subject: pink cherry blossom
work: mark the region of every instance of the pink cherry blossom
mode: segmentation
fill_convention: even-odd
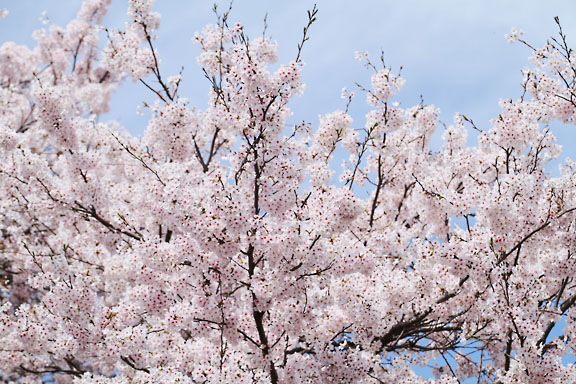
[[[305,44],[318,12],[312,9],[294,60],[278,65],[278,44],[267,37],[249,39],[242,24],[228,21],[229,13],[217,13],[216,23],[194,37],[202,51],[198,59],[210,84],[206,109],[192,107],[178,89],[184,75],[160,73],[160,52],[155,46],[160,19],[149,0],[128,1],[129,22],[116,31],[101,25],[110,0],[86,0],[76,18],[63,27],[50,24],[34,34],[38,45],[32,49],[7,42],[0,47],[0,379],[7,383],[250,383],[459,383],[469,379],[487,383],[573,383],[576,367],[562,361],[576,349],[576,163],[566,160],[558,177],[551,177],[545,166],[562,152],[548,126],[553,122],[573,123],[576,117],[576,61],[563,32],[540,49],[528,45],[517,30],[507,37],[532,49],[531,66],[522,70],[524,91],[518,100],[503,99],[488,131],[480,131],[477,146],[467,146],[468,129],[478,129],[466,115],[457,115],[452,125],[442,128],[435,105],[400,106],[394,99],[405,83],[399,72],[370,62],[367,52],[355,56],[373,71],[370,88],[359,87],[370,108],[362,122],[355,122],[347,109],[321,113],[318,124],[289,124],[291,98],[303,92]],[[114,89],[130,79],[155,97],[143,137],[132,136],[115,122],[102,121]],[[429,142],[438,128],[442,130],[443,147],[432,152]],[[434,366],[434,379],[417,375],[421,366]],[[348,156],[339,170],[334,164],[343,151]],[[354,93],[343,92],[351,103]]]

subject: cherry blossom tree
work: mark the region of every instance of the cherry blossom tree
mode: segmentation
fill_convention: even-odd
[[[576,59],[562,30],[542,48],[533,48],[515,31],[508,38],[525,44],[531,50],[531,68],[523,71],[523,91],[519,100],[504,100],[488,131],[479,132],[477,147],[466,146],[468,128],[480,130],[471,119],[459,114],[452,125],[442,128],[443,147],[431,152],[429,143],[439,124],[437,108],[423,103],[406,109],[393,100],[405,82],[400,74],[362,54],[358,57],[372,73],[370,86],[360,89],[371,109],[363,123],[355,123],[346,110],[323,114],[316,128],[307,123],[290,125],[289,99],[302,92],[303,49],[318,12],[311,9],[294,60],[270,70],[277,59],[277,44],[266,37],[249,39],[241,24],[229,22],[229,11],[216,10],[216,22],[195,37],[203,52],[198,59],[210,84],[208,108],[195,110],[179,92],[182,75],[164,76],[154,44],[159,21],[150,0],[129,0],[129,22],[119,31],[100,26],[110,0],[85,0],[77,17],[64,28],[52,24],[35,34],[37,46],[32,49],[9,42],[0,46],[0,279],[0,379],[6,383],[312,383],[458,383],[467,380],[503,383],[573,383],[576,367],[563,361],[576,348],[576,164],[567,160],[558,177],[551,177],[544,167],[561,153],[548,126],[553,120],[573,125],[576,114]],[[142,137],[133,137],[117,124],[98,118],[109,110],[111,93],[126,80],[142,83],[142,91],[155,94],[150,120]],[[436,364],[435,379],[419,377],[413,368]],[[346,151],[343,167],[333,166],[335,154]]]

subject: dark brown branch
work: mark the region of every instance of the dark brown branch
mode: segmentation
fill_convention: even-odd
[[[112,134],[112,135],[118,142],[126,152],[130,154],[133,158],[137,160],[141,163],[143,167],[147,169],[154,174],[158,181],[164,186],[166,186],[165,182],[161,179],[158,173],[153,169],[139,156],[134,153],[126,144],[122,143],[118,137],[116,135]]]
[[[121,356],[121,360],[135,370],[141,371],[149,374],[150,372],[150,370],[146,368],[144,368],[136,367],[133,361],[134,360],[129,357]]]
[[[548,219],[547,221],[532,231],[528,234],[514,246],[511,250],[504,254],[498,259],[496,263],[497,265],[503,262],[509,256],[524,244],[528,240],[534,235],[547,227],[552,223]],[[571,212],[576,210],[576,207],[575,207],[562,212],[556,217],[559,218]]]
[[[506,372],[510,369],[513,340],[513,335],[512,330],[509,330],[508,333],[507,337],[507,341],[505,355],[505,362],[504,369]]]
[[[383,178],[382,169],[382,162],[381,155],[379,155],[378,158],[378,173],[377,175],[378,179],[374,197],[371,207],[369,223],[369,227],[372,228],[373,226],[376,209],[378,205],[378,200],[380,192],[384,182]]]
[[[84,372],[85,371],[81,371],[61,368],[57,366],[49,366],[41,370],[37,370],[25,367],[22,363],[19,367],[25,372],[34,374],[38,375],[51,374],[65,374],[72,375],[77,377],[81,377]]]
[[[295,62],[298,63],[301,55],[302,49],[305,43],[309,38],[307,35],[308,31],[310,27],[316,20],[316,16],[318,12],[318,10],[315,4],[312,10],[307,12],[308,18],[308,22],[303,31],[303,36],[302,40],[298,45],[298,50]]]
[[[153,72],[157,79],[159,84],[162,86],[164,92],[170,101],[174,101],[174,99],[170,93],[168,88],[162,79],[159,68],[159,62],[155,51],[153,46],[151,37],[149,33],[145,24],[141,23],[145,33],[147,41],[153,56],[154,64],[154,68],[152,68]],[[161,99],[166,102],[164,98]],[[155,93],[159,93],[155,91]]]
[[[150,90],[158,96],[163,102],[167,103],[166,99],[156,90],[153,88],[142,79],[139,79],[140,82],[144,85]]]
[[[93,218],[113,232],[123,234],[137,240],[142,240],[142,235],[137,233],[136,234],[125,230],[120,229],[116,227],[107,220],[100,216],[94,207],[87,208],[77,201],[74,203],[78,206],[71,209],[85,214]]]
[[[546,341],[552,330],[557,323],[556,321],[550,321],[547,326],[539,340],[538,339],[537,345],[543,345]],[[563,316],[576,302],[576,294],[570,297],[560,305],[560,309]]]

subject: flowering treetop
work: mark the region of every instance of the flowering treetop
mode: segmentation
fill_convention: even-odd
[[[438,111],[432,104],[403,108],[393,101],[405,82],[399,75],[358,55],[373,73],[370,88],[362,89],[371,108],[364,125],[357,125],[345,110],[324,114],[315,130],[309,124],[288,125],[290,98],[302,92],[302,50],[317,12],[311,10],[295,59],[272,72],[268,67],[277,61],[277,44],[266,38],[248,39],[241,24],[230,24],[226,10],[195,39],[203,50],[198,60],[211,84],[207,110],[193,109],[179,93],[180,76],[165,77],[160,71],[159,54],[153,45],[160,20],[148,0],[128,1],[129,24],[117,31],[99,26],[111,0],[85,0],[77,17],[64,28],[53,25],[36,33],[37,46],[33,49],[5,42],[0,48],[0,276],[2,280],[0,323],[0,378],[7,383],[176,383],[416,383],[427,382],[412,367],[441,361],[434,383],[455,383],[470,377],[482,382],[574,382],[576,369],[561,359],[575,350],[576,165],[568,161],[557,178],[550,177],[543,167],[561,151],[547,125],[554,120],[572,124],[575,114],[576,60],[562,32],[541,49],[532,48],[532,69],[524,71],[524,92],[519,100],[504,100],[490,130],[480,132],[477,147],[466,147],[466,125],[477,127],[463,115],[443,130],[443,148],[432,153],[428,144],[438,125]],[[144,137],[135,137],[97,118],[108,111],[113,90],[125,80],[137,81],[157,98]],[[336,150],[341,147],[350,154],[341,172],[329,167]],[[355,193],[358,187],[370,192],[364,199]]]

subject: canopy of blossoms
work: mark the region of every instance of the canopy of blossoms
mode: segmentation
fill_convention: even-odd
[[[317,125],[288,125],[290,99],[303,91],[301,54],[317,11],[311,9],[297,56],[291,62],[277,66],[277,43],[263,37],[249,40],[240,24],[230,24],[227,12],[217,14],[217,22],[195,37],[203,51],[198,60],[211,84],[207,109],[194,109],[178,91],[182,76],[165,77],[160,71],[159,53],[153,45],[160,20],[148,0],[128,0],[129,22],[119,31],[100,26],[110,0],[85,0],[77,17],[64,27],[52,25],[34,34],[38,44],[33,49],[8,42],[0,46],[0,379],[6,383],[306,383],[459,383],[471,377],[480,382],[517,383],[575,383],[576,369],[562,360],[576,350],[576,163],[565,162],[558,177],[551,177],[544,167],[561,153],[548,126],[553,120],[573,125],[576,111],[576,59],[561,33],[541,49],[532,48],[531,69],[523,71],[524,94],[517,100],[504,100],[488,131],[481,131],[475,148],[466,146],[467,130],[477,126],[461,114],[444,130],[441,150],[430,151],[430,138],[439,127],[438,110],[431,104],[402,108],[393,100],[405,82],[398,74],[359,55],[372,74],[370,87],[360,90],[371,109],[362,123],[354,122],[345,110],[324,114]],[[142,137],[131,136],[114,123],[98,119],[109,111],[111,93],[124,81],[142,82],[142,92],[153,92],[152,116]],[[436,379],[419,377],[414,368],[437,363]],[[336,151],[348,152],[342,168],[331,163]]]

